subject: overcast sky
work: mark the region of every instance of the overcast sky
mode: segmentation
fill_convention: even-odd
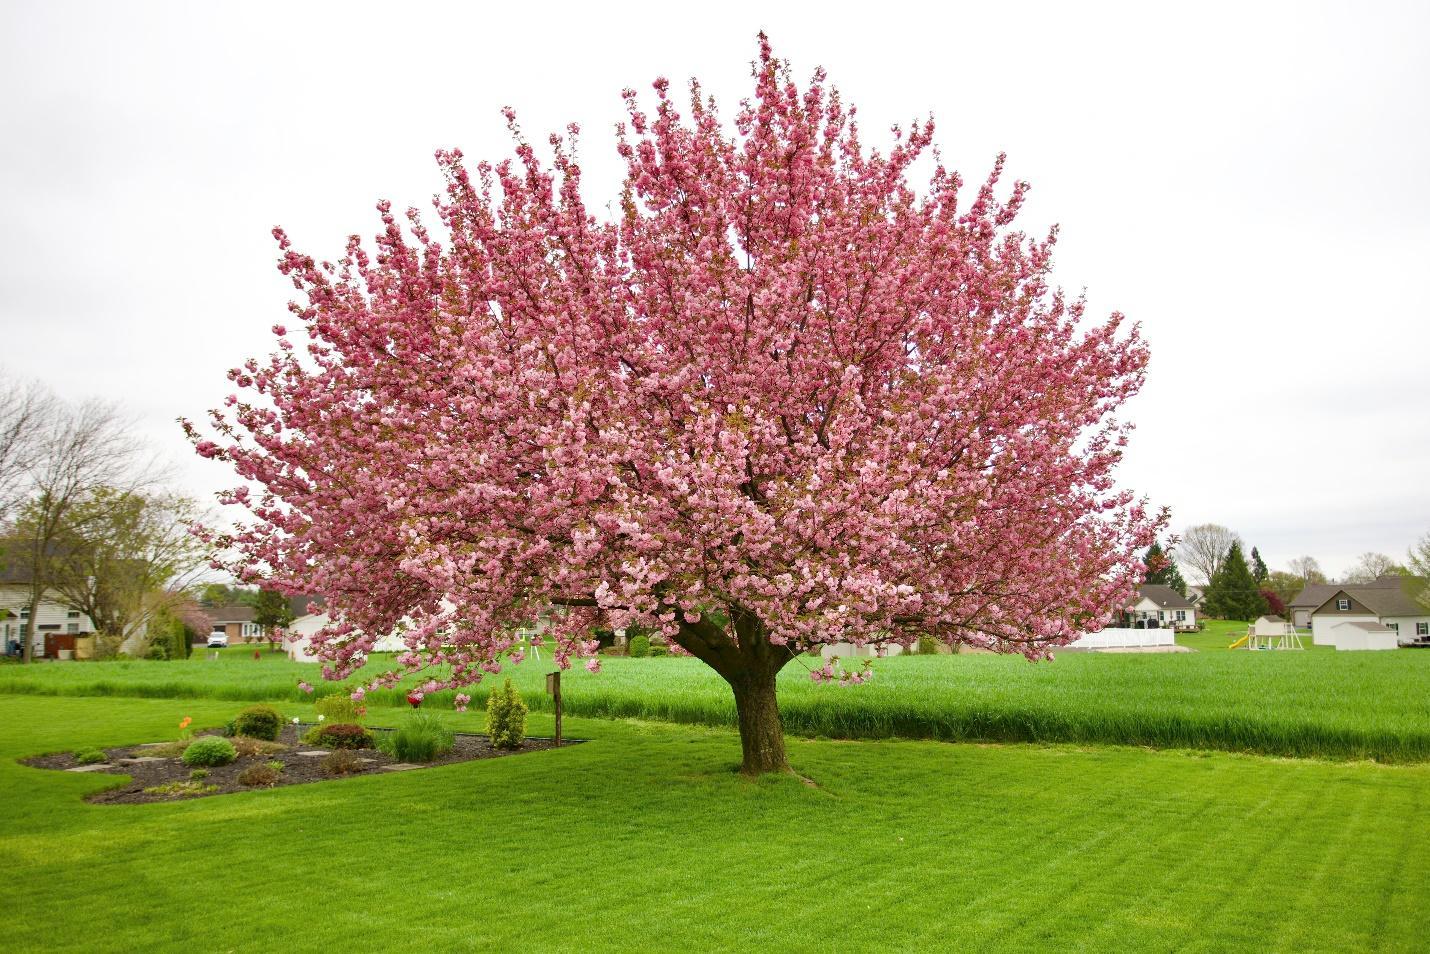
[[[11,377],[41,377],[65,397],[110,396],[130,407],[180,483],[203,496],[226,483],[221,466],[193,458],[172,419],[199,416],[228,393],[225,370],[267,351],[292,289],[277,275],[270,228],[281,223],[304,251],[332,256],[349,232],[374,233],[376,199],[424,206],[439,186],[432,151],[457,145],[472,159],[509,154],[500,108],[512,104],[531,137],[580,121],[590,205],[602,207],[619,182],[611,128],[621,117],[620,89],[695,75],[728,106],[747,93],[756,32],[763,27],[801,76],[821,64],[861,114],[868,144],[888,124],[934,113],[945,158],[969,179],[981,179],[999,151],[1008,151],[1010,174],[1033,182],[1024,225],[1063,224],[1057,277],[1069,289],[1087,288],[1093,312],[1123,311],[1142,324],[1154,354],[1145,391],[1127,411],[1139,426],[1121,480],[1173,510],[1173,528],[1209,521],[1232,526],[1274,566],[1307,552],[1335,575],[1367,549],[1397,555],[1430,527],[1430,339],[1426,284],[1430,245],[1430,3],[1118,5],[1076,4],[780,4],[531,4],[489,13],[475,4],[93,4],[6,1],[0,11],[0,196],[8,226],[0,235],[0,368]]]

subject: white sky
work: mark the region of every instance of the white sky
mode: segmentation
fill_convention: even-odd
[[[42,377],[64,396],[108,395],[131,407],[183,485],[203,496],[227,482],[221,466],[194,459],[172,419],[199,416],[228,392],[225,370],[267,350],[292,290],[276,272],[270,227],[282,223],[303,251],[333,256],[348,232],[374,233],[376,199],[425,206],[439,185],[432,150],[456,145],[473,159],[510,153],[499,107],[513,105],[532,140],[579,120],[591,205],[603,205],[619,181],[610,127],[621,117],[620,89],[695,75],[730,109],[749,90],[748,65],[761,27],[802,77],[819,63],[860,111],[868,144],[890,123],[934,113],[945,158],[976,182],[1003,149],[1012,175],[1033,182],[1024,226],[1064,225],[1057,275],[1071,291],[1086,286],[1094,313],[1120,309],[1142,324],[1154,351],[1147,388],[1128,411],[1139,427],[1121,478],[1173,510],[1174,529],[1209,520],[1233,527],[1274,566],[1307,552],[1336,574],[1365,549],[1402,555],[1430,525],[1430,336],[1425,295],[1430,248],[1430,8],[1423,3],[1120,5],[1066,4],[719,4],[539,4],[487,12],[478,4],[89,4],[9,1],[0,7],[0,192],[7,224],[0,239],[0,365],[9,376]]]

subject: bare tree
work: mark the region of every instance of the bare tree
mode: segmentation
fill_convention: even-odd
[[[58,403],[50,392],[37,382],[20,382],[0,381],[0,526],[12,520],[16,503],[22,499],[29,470],[33,466],[42,435],[58,411]]]
[[[1177,551],[1177,559],[1195,577],[1199,578],[1202,585],[1209,585],[1212,578],[1221,565],[1233,543],[1240,543],[1240,537],[1224,526],[1209,523],[1190,527],[1182,535]]]
[[[1405,568],[1395,562],[1393,558],[1381,553],[1373,552],[1365,552],[1359,557],[1356,563],[1343,574],[1340,582],[1351,583],[1369,583],[1384,575],[1404,573]]]
[[[129,423],[111,403],[92,400],[75,405],[57,404],[40,429],[31,459],[27,463],[23,480],[26,492],[13,533],[14,555],[29,573],[29,628],[23,642],[22,660],[30,663],[39,624],[40,605],[53,584],[56,555],[66,536],[75,533],[79,506],[95,488],[107,486],[129,493],[146,485],[149,476],[140,463],[141,447],[133,437]]]
[[[1327,578],[1316,559],[1308,555],[1304,555],[1291,560],[1288,565],[1291,573],[1300,577],[1305,584],[1318,584],[1327,582]]]

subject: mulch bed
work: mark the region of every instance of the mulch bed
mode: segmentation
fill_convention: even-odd
[[[209,767],[207,776],[196,783],[206,790],[179,794],[145,793],[146,788],[190,781],[191,768],[178,757],[155,757],[155,748],[168,744],[159,743],[102,750],[109,761],[84,770],[94,773],[130,777],[128,781],[88,796],[87,801],[98,803],[139,803],[172,801],[254,790],[255,786],[242,785],[237,778],[246,768],[276,760],[285,764],[275,783],[255,787],[264,788],[329,781],[354,775],[389,774],[481,759],[500,757],[556,748],[554,740],[545,738],[527,738],[518,750],[495,749],[485,735],[455,734],[453,751],[429,763],[404,763],[376,749],[348,750],[361,760],[356,771],[334,776],[324,769],[325,758],[333,750],[301,743],[298,738],[312,726],[285,724],[277,741],[287,747],[285,751],[236,758],[230,765]],[[72,751],[23,759],[24,765],[51,770],[69,770],[79,767]],[[369,727],[375,736],[392,730]],[[562,748],[583,740],[563,739]],[[319,752],[323,754],[301,756],[300,752]],[[199,734],[218,735],[214,730]]]

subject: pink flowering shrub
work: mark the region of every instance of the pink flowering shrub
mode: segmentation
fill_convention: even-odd
[[[400,630],[408,649],[367,687],[394,687],[406,674],[442,666],[443,676],[408,698],[476,683],[524,651],[518,632],[543,617],[557,665],[597,652],[591,629],[644,628],[715,668],[735,691],[746,772],[785,768],[773,677],[797,652],[833,642],[910,644],[922,634],[1037,659],[1102,622],[1133,591],[1143,569],[1136,557],[1166,520],[1112,481],[1128,432],[1114,413],[1142,384],[1148,349],[1118,314],[1100,322],[1049,283],[1055,233],[1038,240],[1012,228],[1029,186],[1000,189],[1004,160],[973,190],[933,155],[922,183],[910,177],[935,142],[933,121],[898,129],[883,149],[867,147],[852,111],[819,70],[802,86],[762,38],[752,97],[725,119],[694,81],[684,105],[662,78],[650,112],[627,90],[628,121],[616,134],[627,180],[609,218],[584,199],[573,125],[542,161],[507,109],[516,158],[470,166],[456,149],[436,154],[446,188],[434,202],[439,229],[379,202],[382,228],[372,249],[355,236],[332,262],[305,255],[278,229],[279,267],[300,294],[270,356],[232,370],[236,391],[206,437],[186,423],[201,455],[226,462],[260,493],[236,489],[226,499],[252,516],[235,533],[217,538],[241,580],[326,595],[333,623],[312,638],[328,678],[343,679],[365,663],[380,636]]]

